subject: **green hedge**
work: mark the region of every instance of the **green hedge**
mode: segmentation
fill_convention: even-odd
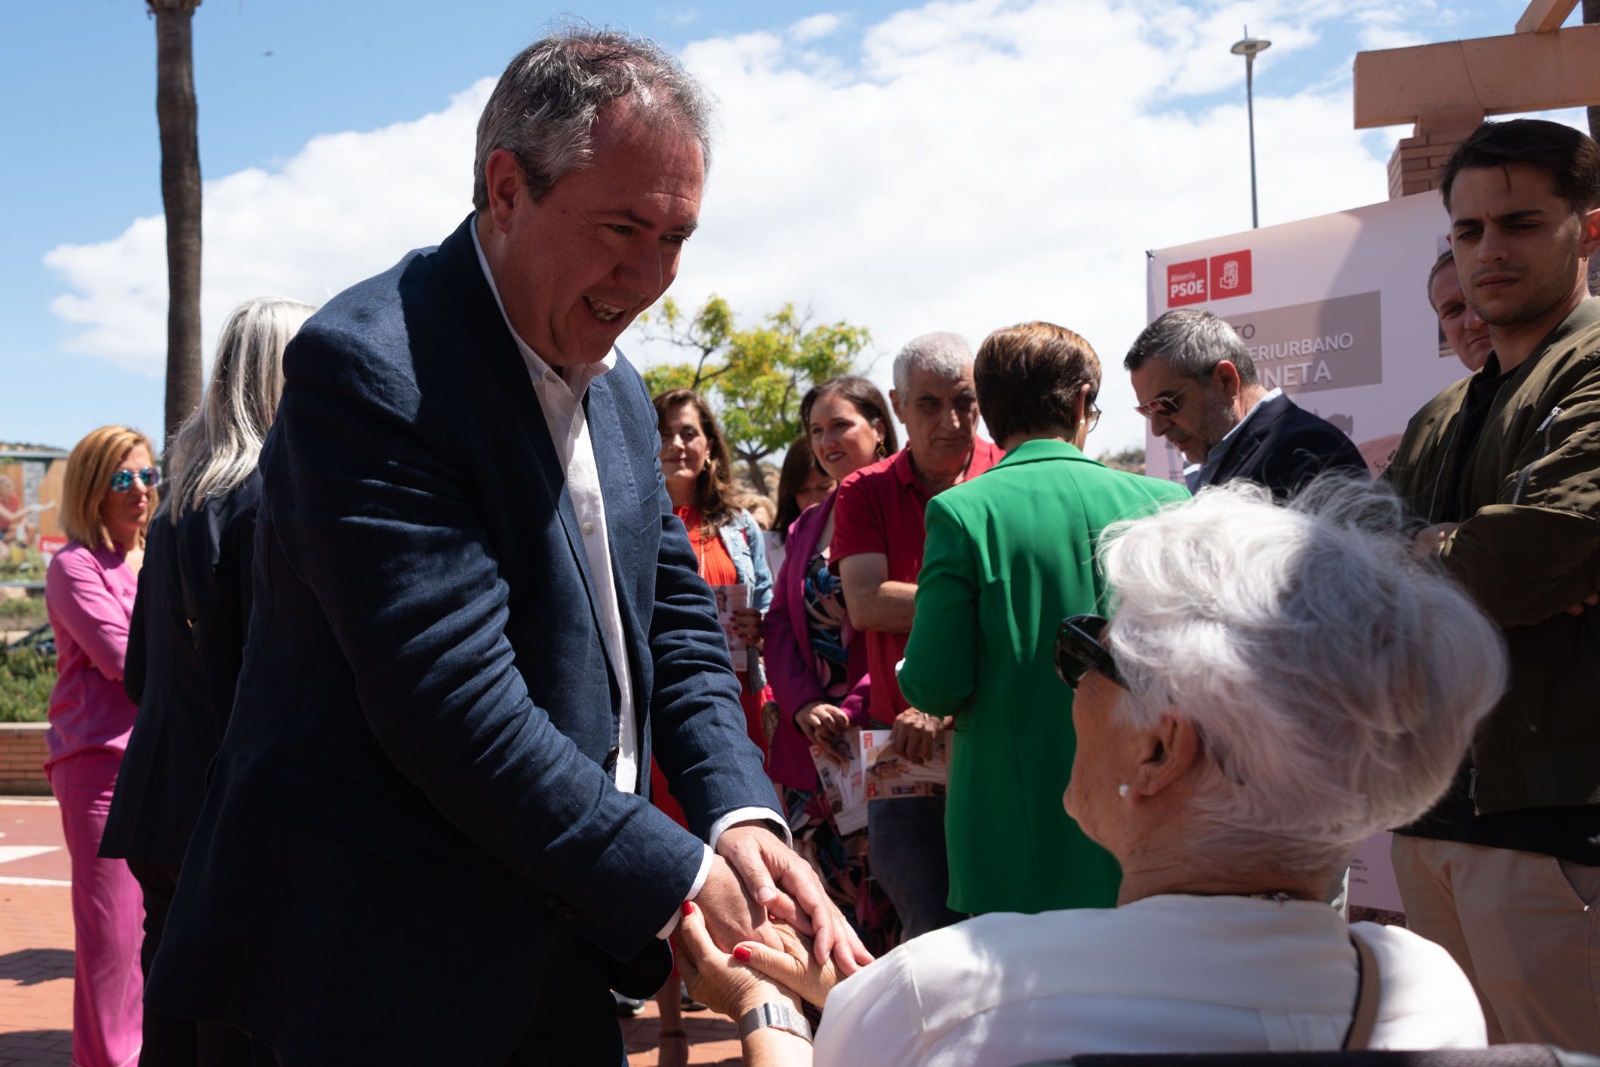
[[[0,630],[32,630],[46,622],[48,617],[43,596],[0,597]]]
[[[46,720],[49,695],[56,677],[54,658],[30,649],[20,649],[9,652],[0,645],[0,722],[29,722]]]

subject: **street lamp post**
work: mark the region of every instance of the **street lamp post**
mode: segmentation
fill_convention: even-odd
[[[1249,131],[1252,219],[1252,228],[1258,228],[1259,224],[1257,201],[1257,191],[1253,107],[1253,62],[1256,55],[1270,47],[1270,40],[1251,38],[1246,25],[1243,38],[1231,47],[1232,54],[1245,56],[1246,62],[1247,104]]]

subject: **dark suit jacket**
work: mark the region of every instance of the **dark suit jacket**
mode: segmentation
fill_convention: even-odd
[[[100,854],[179,865],[202,805],[207,770],[222,741],[231,709],[250,605],[250,562],[261,479],[255,472],[230,493],[207,499],[201,508],[183,512],[175,529],[164,512],[151,522],[130,633],[123,687],[141,708],[121,766]],[[188,581],[189,605],[184,604],[183,583]]]
[[[652,747],[694,833],[613,783],[620,712],[575,511],[528,374],[475,257],[467,221],[438,248],[412,253],[388,272],[338,295],[303,327],[286,352],[286,390],[260,462],[263,490],[255,550],[255,600],[235,707],[146,995],[162,1011],[231,1022],[269,1044],[284,1063],[500,1063],[565,982],[606,985],[594,962],[603,954],[626,960],[650,948],[693,884],[712,822],[737,807],[773,804],[758,750],[749,741],[716,609],[659,477],[657,420],[642,380],[624,358],[591,385],[585,401],[602,488],[642,743],[641,781],[647,781]]]
[[[1322,471],[1335,468],[1370,473],[1365,461],[1349,438],[1332,424],[1294,404],[1287,396],[1279,396],[1261,406],[1241,429],[1224,457],[1202,471],[1201,486],[1221,484],[1240,477],[1266,485],[1278,499],[1285,499]]]

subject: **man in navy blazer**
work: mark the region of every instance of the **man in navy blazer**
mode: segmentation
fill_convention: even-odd
[[[1368,468],[1357,447],[1333,424],[1299,407],[1278,389],[1269,391],[1261,385],[1248,350],[1231,325],[1209,311],[1176,308],[1155,319],[1134,342],[1125,359],[1139,403],[1137,410],[1150,419],[1152,432],[1178,447],[1190,464],[1184,473],[1191,491],[1242,477],[1266,486],[1281,500],[1328,468],[1368,473]]]
[[[337,296],[303,328],[286,355],[284,399],[262,457],[254,606],[233,714],[146,994],[148,1003],[179,1016],[222,1019],[248,1032],[279,1064],[623,1064],[626,1059],[608,987],[646,994],[666,977],[665,937],[689,899],[701,908],[720,944],[763,935],[767,909],[817,933],[817,948],[849,970],[870,958],[786,840],[758,752],[747,740],[735,681],[710,595],[659,479],[657,421],[641,378],[612,345],[625,327],[668,288],[698,213],[707,149],[707,108],[696,84],[652,44],[610,32],[572,31],[538,42],[512,61],[479,121],[473,215],[444,242]],[[640,795],[654,754],[691,823],[686,833]]]

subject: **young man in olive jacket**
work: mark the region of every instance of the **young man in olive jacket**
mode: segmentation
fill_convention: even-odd
[[[1589,299],[1585,272],[1600,243],[1600,147],[1574,128],[1539,120],[1483,124],[1454,150],[1441,175],[1456,267],[1466,298],[1489,327],[1494,350],[1480,371],[1446,389],[1413,417],[1386,476],[1426,527],[1417,532],[1418,553],[1430,555],[1471,589],[1485,612],[1503,628],[1512,663],[1511,687],[1483,726],[1452,790],[1426,817],[1396,835],[1393,856],[1410,928],[1449,949],[1479,990],[1492,1041],[1542,1042],[1600,1054],[1600,710],[1600,612],[1583,608],[1600,586],[1600,300]]]

